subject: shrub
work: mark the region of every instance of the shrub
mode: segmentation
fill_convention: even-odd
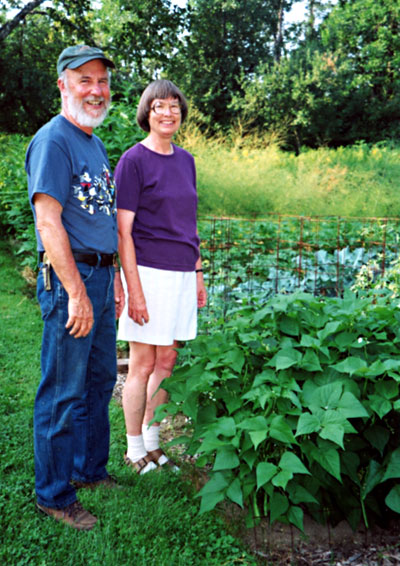
[[[381,296],[359,297],[348,291],[343,298],[319,299],[304,293],[276,296],[263,306],[247,304],[232,313],[229,322],[209,336],[200,336],[181,350],[181,365],[164,385],[170,394],[170,401],[160,409],[157,418],[182,411],[190,420],[193,432],[177,441],[186,442],[188,453],[197,456],[197,466],[210,466],[209,480],[200,492],[202,512],[210,510],[225,499],[248,509],[247,521],[250,526],[267,514],[272,521],[290,522],[302,530],[304,511],[320,522],[335,524],[344,518],[355,528],[362,519],[367,526],[375,522],[383,524],[392,511],[400,514],[400,489],[395,480],[400,477],[399,421],[400,343],[400,319],[399,302],[391,300],[383,290]]]

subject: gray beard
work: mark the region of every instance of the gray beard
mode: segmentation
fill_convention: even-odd
[[[107,115],[110,104],[110,102],[106,103],[106,107],[102,111],[102,112],[99,116],[95,117],[90,116],[83,108],[83,102],[75,99],[71,92],[67,88],[68,92],[68,96],[66,100],[68,111],[73,118],[79,125],[84,127],[95,128],[101,125]]]

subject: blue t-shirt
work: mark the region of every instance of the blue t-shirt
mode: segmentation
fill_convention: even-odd
[[[159,154],[138,143],[123,154],[118,163],[115,172],[117,191],[117,208],[134,212],[135,216],[132,233],[138,265],[176,271],[193,271],[199,255],[199,239],[197,235],[197,205],[196,174],[193,155],[173,144],[174,152],[169,155]]]
[[[105,253],[114,253],[117,249],[116,205],[115,184],[104,145],[96,135],[89,135],[59,114],[38,131],[29,145],[26,156],[25,167],[28,177],[28,192],[35,219],[35,212],[33,204],[33,196],[37,193],[44,193],[56,199],[62,206],[62,221],[70,240],[71,249],[76,251],[83,250]],[[44,250],[38,231],[36,230],[38,252]]]

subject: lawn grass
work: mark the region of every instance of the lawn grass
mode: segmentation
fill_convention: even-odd
[[[42,325],[39,310],[31,288],[27,296],[27,285],[19,273],[9,246],[0,241],[0,311],[1,321],[0,366],[1,393],[0,404],[0,565],[5,566],[85,566],[99,563],[103,566],[213,566],[255,565],[255,560],[227,530],[223,519],[216,514],[198,515],[199,503],[187,476],[163,472],[135,478],[121,462],[125,444],[125,433],[121,408],[113,400],[110,409],[112,435],[109,472],[117,477],[123,488],[117,490],[81,491],[79,496],[83,504],[100,518],[99,522],[91,532],[78,532],[39,514],[35,508],[32,428],[33,401],[40,376],[40,346]]]

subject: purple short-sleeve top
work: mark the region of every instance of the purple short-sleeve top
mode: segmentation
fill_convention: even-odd
[[[196,170],[193,156],[188,152],[173,144],[173,153],[167,155],[157,153],[139,143],[122,154],[115,171],[115,178],[117,190],[117,208],[133,211],[135,215],[132,232],[138,265],[176,271],[193,271],[199,255],[199,242],[196,217],[197,211]]]

